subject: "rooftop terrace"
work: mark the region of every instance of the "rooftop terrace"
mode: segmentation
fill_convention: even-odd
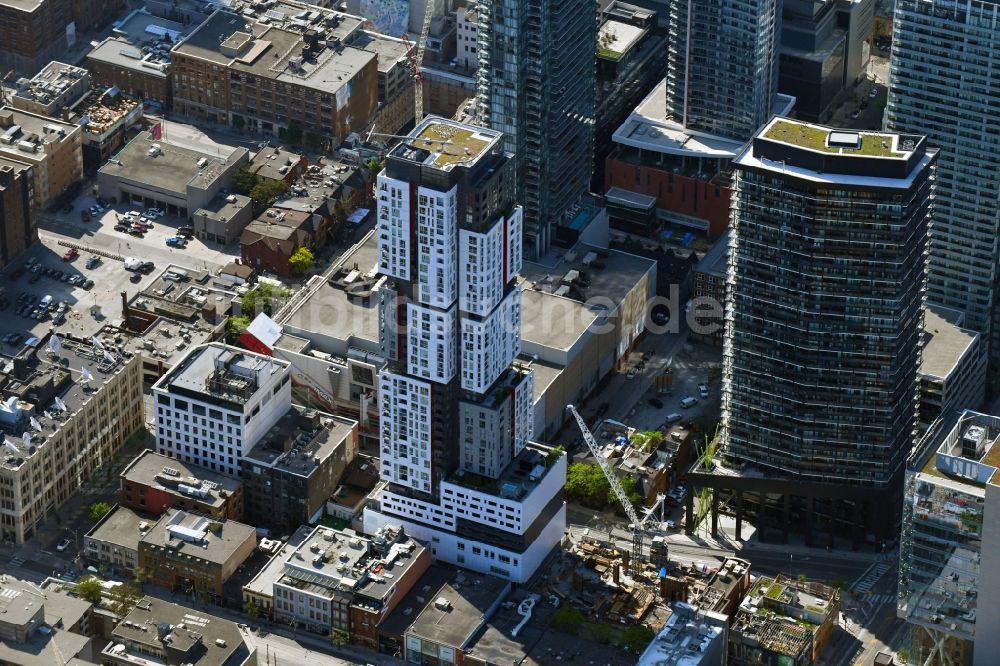
[[[899,158],[906,157],[913,149],[912,145],[906,150],[906,139],[897,134],[870,132],[858,132],[834,129],[797,121],[784,120],[779,118],[761,135],[767,139],[802,148],[835,154]]]
[[[476,161],[500,141],[501,133],[443,118],[430,116],[424,119],[416,129],[391,154],[398,158],[448,170],[457,165],[468,165]]]

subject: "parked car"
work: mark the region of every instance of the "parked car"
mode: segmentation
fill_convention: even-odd
[[[62,256],[63,261],[71,261],[75,259],[79,256],[79,251],[75,248],[71,248],[65,252]]]
[[[878,96],[878,89],[873,86],[869,91],[868,96],[869,98],[873,98],[873,99]]]
[[[194,231],[192,227],[188,226],[180,226],[177,231],[178,235],[180,235],[190,239],[190,238],[194,238]]]
[[[86,210],[81,210],[80,214],[82,222],[88,222],[90,221],[92,216],[91,213]]]
[[[88,290],[90,290],[94,285],[95,284],[93,280],[89,279],[85,279],[80,285],[83,289]]]
[[[709,391],[707,385],[703,383],[698,383],[698,390],[701,398],[709,398]]]
[[[99,206],[106,209],[110,206],[110,202],[106,199],[102,197],[97,197],[96,201],[98,206]]]
[[[17,345],[24,339],[24,335],[19,333],[9,333],[2,338],[2,341],[6,344]]]
[[[672,424],[678,422],[683,418],[681,414],[677,413],[669,413],[664,421],[668,424]]]
[[[186,246],[187,242],[185,239],[179,236],[172,236],[167,238],[165,242],[168,246],[182,248]]]
[[[64,538],[56,547],[57,551],[64,552],[70,546],[72,542],[69,538]]]
[[[123,223],[119,223],[114,226],[114,230],[121,232],[127,232],[132,228],[127,224]]]
[[[663,409],[664,405],[663,401],[657,398],[652,398],[647,401],[649,405],[657,409]]]
[[[860,109],[856,109],[851,113],[851,117],[854,121],[858,119],[860,115]]]
[[[87,269],[91,269],[95,267],[100,264],[101,259],[96,255],[92,255],[88,257],[85,265]]]
[[[66,316],[64,312],[57,312],[53,317],[53,324],[60,325],[66,321]]]
[[[634,367],[628,370],[626,374],[626,379],[630,380],[636,378],[634,377],[638,374],[638,370]]]
[[[698,399],[692,396],[688,396],[683,398],[680,403],[681,407],[687,409],[692,407],[698,403]]]
[[[151,207],[146,209],[146,216],[153,218],[160,218],[164,216],[164,212],[160,209],[155,207]]]
[[[129,279],[131,283],[136,283],[140,282],[142,278],[141,274],[136,272],[137,273],[132,273]]]

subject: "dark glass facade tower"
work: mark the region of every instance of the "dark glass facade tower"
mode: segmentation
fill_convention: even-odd
[[[813,520],[812,499],[823,498],[823,531],[858,530],[854,538],[893,534],[903,465],[913,442],[917,402],[917,372],[920,364],[926,251],[936,153],[927,150],[924,137],[840,131],[776,117],[764,127],[736,160],[723,362],[722,419],[718,476],[754,481],[741,487],[758,494],[765,512],[768,493],[784,494],[783,518],[789,522],[797,511],[803,524]]]
[[[778,0],[679,0],[669,4],[668,19],[669,31],[666,97],[667,117],[689,130],[745,142],[770,118],[777,91],[781,22]]]
[[[549,250],[556,221],[588,190],[592,169],[598,3],[585,0],[481,0],[477,1],[479,68],[477,86],[478,123],[504,133],[504,148],[516,156],[517,198],[524,211],[525,258],[534,260]]]

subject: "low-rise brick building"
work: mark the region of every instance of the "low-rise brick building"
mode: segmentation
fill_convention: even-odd
[[[215,519],[242,520],[244,511],[244,494],[242,482],[225,475],[145,449],[120,474],[120,501],[126,506],[158,516],[169,508],[198,512]]]
[[[294,210],[269,208],[243,230],[240,241],[242,262],[258,271],[268,271],[284,276],[290,275],[292,270],[288,260],[299,247],[314,248],[323,244],[327,237],[328,223],[320,215]]]
[[[232,521],[216,521],[206,517],[170,509],[160,519],[138,542],[138,564],[143,574],[143,580],[185,594],[191,595],[203,602],[220,601],[223,594],[223,586],[257,547],[255,527]]]

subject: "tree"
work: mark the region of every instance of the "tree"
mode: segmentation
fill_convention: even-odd
[[[662,444],[664,438],[662,432],[658,431],[635,432],[631,439],[631,444],[646,453],[652,452]]]
[[[233,342],[239,339],[251,322],[248,316],[231,316],[228,321],[227,328],[227,335],[230,341]]]
[[[342,629],[335,628],[330,633],[330,639],[332,644],[337,647],[341,647],[347,644],[350,638],[350,634],[346,631]]]
[[[244,606],[245,613],[250,620],[256,620],[259,614],[259,608],[256,603],[254,599],[248,599]]]
[[[576,634],[583,625],[585,620],[582,612],[570,606],[562,606],[553,613],[552,626],[563,633]]]
[[[645,650],[655,636],[655,634],[652,629],[645,625],[634,625],[625,629],[622,634],[620,640],[622,647],[634,653],[638,654]]]
[[[240,167],[235,171],[231,187],[234,192],[245,196],[249,196],[250,192],[258,183],[260,179],[251,169],[250,167],[245,165]]]
[[[142,597],[141,593],[134,585],[123,583],[112,588],[109,593],[110,609],[117,615],[121,617],[127,616],[135,607],[138,602]]]
[[[288,191],[289,187],[288,183],[284,181],[265,179],[260,179],[251,189],[249,195],[255,204],[262,208],[267,207],[282,196]]]
[[[315,263],[315,256],[309,248],[305,247],[299,247],[293,253],[289,259],[289,264],[293,272],[299,275],[303,275],[312,269]]]
[[[565,488],[567,496],[586,506],[602,509],[610,505],[617,508],[618,501],[600,467],[595,463],[574,463],[568,467]],[[618,479],[633,505],[640,499],[635,490],[635,477],[625,476]]]
[[[79,580],[76,584],[76,592],[77,596],[93,604],[99,603],[102,597],[102,592],[103,588],[101,582],[97,577],[89,576]]]
[[[91,522],[96,523],[105,517],[109,513],[111,509],[110,505],[105,502],[96,502],[91,504],[88,511]]]
[[[296,145],[301,144],[303,136],[303,129],[297,124],[293,122],[286,128],[279,128],[279,138],[291,144]]]
[[[565,453],[565,449],[561,445],[557,445],[546,455],[545,462],[546,466],[550,466],[559,460],[560,457]]]

